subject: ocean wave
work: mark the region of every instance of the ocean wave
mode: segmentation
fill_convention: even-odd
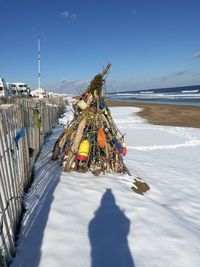
[[[133,93],[117,93],[114,95],[123,96],[131,96],[136,94]]]
[[[131,101],[136,100],[143,101],[141,100],[148,101],[157,101],[161,100],[166,101],[166,100],[173,101],[184,101],[184,102],[188,100],[189,101],[200,101],[200,89],[196,90],[184,90],[177,92],[157,92],[154,90],[146,92],[146,91],[135,92],[133,91],[129,93],[130,92],[122,93],[124,92],[118,93],[116,93],[110,96],[113,100],[117,99],[118,100]]]
[[[200,94],[196,95],[166,95],[162,94],[164,95],[158,94],[160,95],[153,94],[155,95],[148,95],[134,96],[135,98],[142,99],[200,99]]]
[[[126,100],[131,99],[144,99],[149,100],[156,99],[160,100],[158,99],[178,99],[176,100],[182,99],[184,100],[195,99],[193,100],[198,99],[199,101],[200,97],[200,94],[159,94],[153,93],[155,94],[118,94],[111,96],[111,98],[116,99]]]
[[[140,94],[150,94],[154,93],[154,91],[141,91]]]
[[[198,88],[197,90],[183,90],[180,92],[185,93],[195,93],[199,92]]]

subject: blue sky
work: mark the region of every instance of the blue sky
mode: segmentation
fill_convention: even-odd
[[[58,88],[75,90],[82,87],[110,61],[112,66],[107,83],[108,90],[130,90],[200,84],[200,0],[194,0],[87,0],[0,0],[0,73],[8,82],[21,81],[27,82],[33,90],[37,85],[37,36],[41,35],[41,54],[42,86],[52,89]]]

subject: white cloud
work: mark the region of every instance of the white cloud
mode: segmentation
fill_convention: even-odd
[[[69,21],[77,18],[77,14],[75,13],[70,13],[70,12],[66,10],[62,12],[61,15],[63,17]]]
[[[200,58],[200,50],[198,51],[197,51],[192,54],[192,58]]]
[[[70,15],[68,11],[64,11],[60,14],[64,17],[67,18],[69,18]]]

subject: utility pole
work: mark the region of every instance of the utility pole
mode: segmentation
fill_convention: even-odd
[[[38,88],[41,88],[41,68],[40,64],[41,62],[40,63],[41,59],[41,53],[40,48],[41,50],[40,43],[40,36],[38,36]]]

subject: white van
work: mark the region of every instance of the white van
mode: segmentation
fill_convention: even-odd
[[[5,78],[0,77],[0,97],[3,97],[8,98],[10,95],[8,86],[4,79]]]

